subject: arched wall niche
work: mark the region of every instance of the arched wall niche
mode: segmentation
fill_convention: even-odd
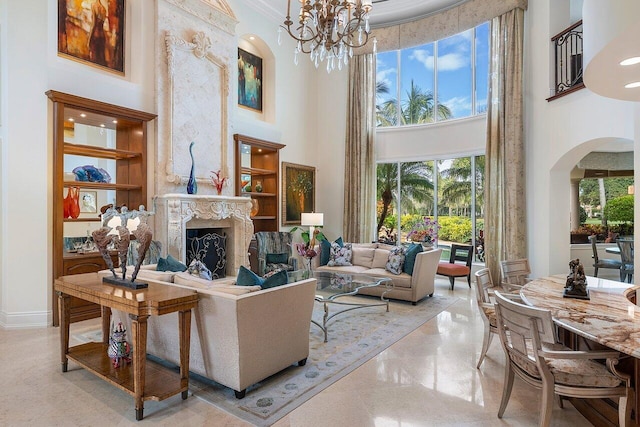
[[[245,34],[239,37],[238,43],[238,47],[262,59],[262,79],[261,83],[262,89],[262,112],[247,108],[241,107],[238,103],[238,114],[247,118],[263,121],[267,123],[274,124],[276,115],[275,88],[276,83],[275,74],[275,56],[267,43],[259,37],[253,34]],[[241,69],[237,68],[239,73]],[[235,73],[237,79],[238,74]]]
[[[596,151],[619,151],[633,149],[633,141],[625,138],[609,137],[602,137],[589,140],[576,145],[559,158],[550,170],[550,177],[548,194],[550,198],[548,217],[554,219],[549,224],[548,246],[555,249],[549,252],[549,272],[565,271],[569,260],[576,257],[584,260],[583,264],[587,270],[587,274],[593,274],[592,268],[589,262],[591,255],[591,248],[580,248],[572,247],[568,238],[571,227],[571,216],[576,206],[572,202],[575,191],[571,183],[576,181],[576,166],[578,162],[590,153]]]

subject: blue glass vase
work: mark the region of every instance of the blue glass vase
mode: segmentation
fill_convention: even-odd
[[[187,194],[197,194],[197,182],[195,176],[195,165],[193,153],[193,147],[196,142],[191,142],[189,147],[189,151],[192,163],[190,173],[189,179],[187,185]]]

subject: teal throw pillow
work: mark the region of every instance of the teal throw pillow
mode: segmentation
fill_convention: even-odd
[[[270,253],[266,254],[266,263],[273,264],[287,264],[288,262],[289,257],[288,253]]]
[[[412,276],[414,268],[417,254],[423,251],[423,248],[421,244],[412,243],[409,247],[405,254],[405,259],[403,267],[403,271],[408,274]]]
[[[236,285],[241,286],[254,286],[256,285],[261,286],[264,280],[259,276],[249,269],[244,266],[240,266],[237,277],[236,281]]]
[[[262,289],[266,289],[284,285],[288,283],[288,275],[286,270],[281,270],[271,275],[265,279],[261,285]]]
[[[322,266],[327,265],[330,259],[331,248],[332,244],[329,240],[325,239],[320,241],[321,254],[320,252],[320,265]],[[333,242],[344,248],[344,243],[342,237],[340,237]]]
[[[288,283],[288,276],[286,270],[281,270],[271,275],[267,279],[262,278],[249,269],[243,266],[240,266],[236,281],[236,285],[241,286],[253,286],[257,285],[264,289],[280,286]]]
[[[165,258],[160,257],[158,260],[156,270],[160,271],[183,272],[187,270],[187,266],[174,258],[170,254]]]

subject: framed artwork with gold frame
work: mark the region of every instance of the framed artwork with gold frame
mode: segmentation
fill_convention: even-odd
[[[315,167],[282,162],[282,190],[283,194],[282,201],[282,225],[301,225],[301,213],[315,211],[315,187],[316,171]]]

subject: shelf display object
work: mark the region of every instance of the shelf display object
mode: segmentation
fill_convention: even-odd
[[[53,151],[53,279],[66,275],[98,271],[106,268],[105,261],[87,236],[100,227],[100,207],[110,204],[138,209],[140,205],[147,205],[147,125],[156,115],[55,91],[45,92],[52,103]],[[71,303],[71,322],[79,321],[101,316],[98,305],[74,298]],[[53,296],[53,325],[58,325],[58,307]],[[117,266],[118,258],[114,252],[112,258]]]
[[[235,182],[235,195],[240,196],[250,197],[252,201],[251,217],[254,225],[254,232],[265,231],[278,231],[280,198],[279,197],[279,152],[285,145],[267,141],[235,133],[234,138],[236,147],[235,154],[235,169],[236,173]]]

